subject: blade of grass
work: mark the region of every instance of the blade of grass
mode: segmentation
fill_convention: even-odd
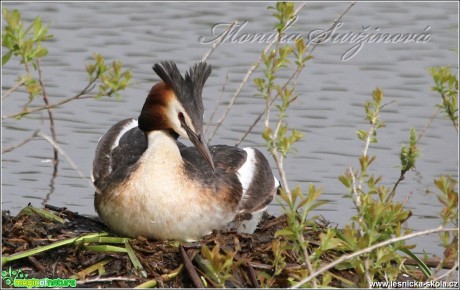
[[[98,252],[115,252],[126,253],[127,251],[125,248],[121,247],[114,246],[110,245],[86,245],[83,247],[87,250]]]
[[[123,244],[130,240],[130,238],[112,237],[108,237],[100,236],[98,237],[86,238],[84,242],[87,243],[91,243],[110,244]]]
[[[93,239],[97,239],[96,240],[101,237],[104,237],[108,235],[108,233],[104,232],[99,232],[101,233],[96,233],[90,234],[76,238],[75,245],[78,246],[89,243],[88,241],[92,241]]]
[[[407,249],[404,248],[399,250],[406,254],[410,257],[416,261],[417,261],[418,265],[421,269],[426,278],[431,278],[432,276],[432,274],[428,266],[420,259],[408,249]]]
[[[354,288],[352,287],[356,285],[357,284],[345,278],[335,274],[329,271],[326,271],[326,273],[327,273],[336,279],[340,281],[346,285],[345,287],[349,287]]]
[[[219,281],[219,277],[218,276],[210,267],[207,260],[203,259],[198,255],[196,255],[194,260],[195,260],[200,267],[201,270],[206,274],[209,279],[210,277],[210,282],[214,284],[214,282]]]
[[[152,279],[154,280],[150,280],[143,283],[135,287],[136,288],[153,288],[157,286],[158,282],[156,279]]]
[[[59,223],[64,224],[65,222],[65,220],[58,216],[47,210],[38,208],[32,206],[28,206],[24,208],[23,208],[20,213],[23,214],[27,215],[36,214],[48,220],[55,221]]]
[[[163,282],[167,282],[173,279],[179,275],[183,269],[184,268],[184,264],[181,264],[176,270],[171,273],[167,274],[164,274],[160,276]],[[136,288],[152,288],[157,286],[158,282],[158,278],[155,279],[151,280],[150,280],[143,283],[135,287]]]
[[[126,241],[125,244],[126,249],[129,257],[133,265],[136,270],[143,278],[147,278],[147,276],[148,276],[146,271],[143,267],[136,255],[129,242],[130,241]]]
[[[98,275],[102,275],[105,273],[105,269],[104,266],[113,260],[111,259],[105,259],[107,260],[100,261],[88,267],[69,277],[69,278],[73,279],[77,279],[80,280],[85,279],[85,277],[89,275],[93,272],[97,270],[98,270]]]
[[[63,246],[71,244],[75,242],[77,243],[86,237],[90,238],[101,234],[99,233],[95,233],[97,234],[92,233],[81,237],[70,238],[65,240],[60,241],[44,246],[39,247],[26,251],[18,253],[8,256],[3,256],[2,254],[2,266],[9,262],[16,260],[17,260],[38,254],[43,252]]]

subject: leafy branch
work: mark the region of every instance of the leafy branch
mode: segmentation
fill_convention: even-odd
[[[401,171],[400,176],[394,186],[392,190],[386,199],[387,202],[393,198],[395,194],[396,189],[400,182],[404,180],[406,172],[414,168],[415,168],[415,163],[420,154],[417,145],[418,140],[417,137],[416,132],[414,128],[411,128],[410,134],[409,145],[402,144],[401,151],[400,150]]]
[[[442,99],[442,103],[437,105],[437,107],[443,110],[447,116],[452,122],[458,135],[458,77],[452,73],[450,67],[446,66],[441,66],[439,67],[432,67],[429,71],[433,78],[435,84],[432,88],[432,90],[440,94]]]
[[[130,81],[132,76],[131,71],[127,70],[123,71],[122,66],[120,61],[113,61],[111,65],[106,64],[103,56],[99,54],[94,54],[93,56],[94,62],[86,65],[86,69],[89,80],[87,85],[77,94],[55,103],[29,109],[30,108],[25,108],[21,111],[13,114],[2,116],[2,119],[16,118],[20,118],[25,115],[45,110],[59,107],[64,104],[77,99],[98,98],[105,96],[116,96],[116,98],[120,98],[119,92],[130,86]],[[97,86],[99,81],[98,92],[91,93]]]
[[[458,228],[446,228],[440,225],[440,227],[412,233],[397,237],[386,240],[352,253],[344,255],[330,263],[323,266],[315,272],[306,277],[291,287],[295,289],[303,286],[310,281],[319,275],[347,261],[358,257],[376,250],[383,247],[400,242],[417,237],[426,235],[434,233],[445,232],[454,232],[458,233]]]
[[[50,104],[41,70],[41,64],[40,59],[47,56],[48,52],[47,48],[42,46],[42,42],[52,39],[54,35],[48,34],[48,27],[43,25],[40,17],[38,17],[24,30],[25,24],[21,19],[21,13],[17,10],[10,11],[4,7],[3,12],[3,18],[6,23],[2,32],[2,45],[7,51],[2,57],[2,66],[6,64],[13,56],[19,58],[20,64],[24,65],[26,74],[19,77],[16,83],[2,97],[2,99],[22,87],[28,92],[29,98],[22,111],[14,114],[2,116],[2,119],[13,118],[20,118],[28,114],[44,110],[50,110],[75,99],[86,98],[99,98],[103,96],[113,96],[120,98],[119,92],[125,89],[129,86],[132,75],[130,70],[123,70],[122,65],[120,61],[113,61],[111,65],[106,64],[103,56],[99,54],[93,54],[94,62],[85,66],[89,81],[85,88],[79,93],[73,96],[53,104]],[[32,102],[34,98],[42,94],[45,105],[37,108],[29,109],[27,105]],[[89,96],[89,93],[96,87],[96,83],[99,83],[98,92]],[[37,73],[36,79],[32,74],[31,65]],[[53,119],[50,112],[50,121]]]
[[[2,66],[6,65],[12,58],[18,59],[20,65],[24,65],[24,73],[18,77],[15,84],[2,95],[2,100],[21,89],[28,93],[28,99],[24,101],[23,109],[16,113],[2,115],[2,120],[12,118],[20,119],[29,114],[46,110],[51,134],[51,138],[46,139],[52,144],[53,156],[53,171],[50,185],[52,193],[54,180],[57,176],[60,152],[55,144],[58,144],[54,114],[54,109],[73,100],[87,98],[99,98],[103,96],[111,96],[120,97],[119,92],[127,88],[130,84],[131,72],[122,68],[121,62],[113,61],[111,65],[106,64],[102,55],[94,54],[94,63],[86,65],[86,71],[89,79],[87,85],[76,95],[53,103],[47,92],[45,78],[42,72],[42,59],[48,55],[48,50],[43,44],[54,37],[48,33],[48,27],[43,24],[40,17],[36,18],[27,26],[21,18],[21,13],[17,10],[10,11],[6,8],[2,9],[4,23],[2,33],[2,46],[5,52],[2,56]],[[41,134],[35,133],[32,136],[15,146],[8,148],[2,152],[7,152],[25,144]],[[29,108],[31,104],[37,96],[42,96],[43,106]],[[98,86],[98,91],[92,94],[92,90]]]
[[[253,80],[260,95],[265,101],[264,120],[264,127],[263,137],[266,142],[268,150],[274,159],[281,179],[281,198],[284,203],[280,203],[288,217],[288,227],[277,232],[275,236],[282,236],[293,242],[294,246],[293,253],[299,257],[305,264],[309,272],[314,271],[308,251],[308,243],[304,237],[305,229],[309,223],[307,216],[310,211],[323,203],[316,201],[321,192],[311,185],[308,194],[303,194],[300,187],[296,187],[293,191],[290,190],[284,166],[284,160],[292,149],[293,145],[304,136],[299,130],[289,128],[287,117],[288,110],[298,97],[295,92],[296,82],[291,83],[292,78],[287,81],[277,78],[281,71],[294,64],[295,70],[293,77],[297,79],[306,62],[312,58],[306,55],[307,47],[302,38],[297,39],[295,44],[281,44],[281,39],[285,30],[297,19],[293,3],[279,2],[274,6],[268,8],[274,10],[273,16],[279,21],[275,25],[278,37],[273,50],[261,52],[261,62],[264,76]],[[271,112],[273,103],[277,114],[273,126],[271,119]],[[313,280],[312,286],[317,288],[317,281]],[[278,102],[274,102],[279,97]]]
[[[269,109],[278,98],[280,94],[275,94],[270,103],[269,107],[267,107],[257,116],[253,122],[248,128],[248,129],[238,141],[237,140],[236,146],[240,145],[254,128],[266,113],[267,109]],[[292,84],[293,81],[295,84],[300,74],[303,69],[303,66],[297,66],[296,70],[292,73],[281,89],[281,92],[285,90],[287,86]],[[342,20],[345,15],[356,3],[354,0],[332,23],[330,27],[325,31],[329,31],[335,27],[338,22]],[[313,58],[312,53],[321,42],[314,42],[313,46],[312,46],[308,53],[305,57],[309,59]],[[304,7],[302,3],[297,9],[294,14],[296,18],[297,17],[299,10]],[[260,58],[256,65],[260,65],[261,59]],[[264,53],[267,53],[269,47],[267,47]],[[274,42],[276,39],[274,37]]]
[[[417,141],[415,130],[411,130],[409,146],[403,145],[400,152],[401,166],[401,175],[391,191],[386,187],[378,184],[383,178],[369,173],[369,168],[375,160],[377,156],[369,156],[368,152],[371,143],[377,143],[377,131],[384,126],[379,116],[382,109],[383,91],[377,88],[372,92],[372,100],[364,103],[365,118],[370,124],[369,130],[357,130],[357,137],[364,142],[364,148],[359,159],[359,170],[348,169],[339,179],[348,189],[352,200],[358,213],[354,216],[351,224],[345,226],[343,230],[338,230],[329,238],[330,242],[347,251],[357,251],[389,239],[393,236],[399,237],[403,234],[408,234],[410,230],[403,231],[403,223],[411,216],[411,212],[404,208],[403,204],[392,200],[398,185],[404,178],[405,173],[414,167],[418,156]],[[396,279],[400,269],[395,269],[394,264],[403,266],[402,257],[396,251],[412,254],[409,250],[413,247],[400,242],[390,246],[381,248],[376,251],[367,252],[361,257],[350,260],[340,265],[339,269],[353,268],[364,275],[360,277],[360,283],[369,287],[376,277],[384,276],[391,280]],[[431,275],[427,270],[426,275]]]
[[[221,117],[218,121],[209,138],[207,141],[209,144],[216,134],[221,125],[225,120],[240,94],[242,90],[249,80],[250,76],[251,76],[262,62],[262,58],[259,58],[257,62],[249,68],[240,85],[235,92],[231,98],[227,107],[225,111]],[[264,53],[268,53],[273,46],[281,37],[279,32],[267,46],[264,50]],[[292,17],[296,16],[305,5],[305,3],[301,3],[291,16]]]

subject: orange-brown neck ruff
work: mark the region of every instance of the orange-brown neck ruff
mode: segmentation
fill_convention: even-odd
[[[140,115],[138,119],[139,128],[143,131],[165,130],[172,128],[168,114],[168,106],[175,98],[173,90],[167,85],[163,82],[161,82],[152,87],[148,96],[144,104]]]

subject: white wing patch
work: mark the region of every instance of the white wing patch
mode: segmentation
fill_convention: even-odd
[[[280,182],[275,176],[274,178],[274,184],[275,182],[274,188],[276,188],[280,187]]]
[[[255,168],[256,164],[255,152],[253,148],[252,148],[247,147],[243,149],[247,152],[247,157],[245,163],[240,168],[237,172],[237,176],[239,180],[242,185],[243,192],[242,195],[242,200],[246,199],[245,198],[246,193],[250,186],[254,177]]]
[[[120,138],[127,132],[133,128],[138,126],[138,122],[136,119],[132,119],[131,122],[127,123],[122,129],[116,137],[111,147],[111,151],[118,146]]]

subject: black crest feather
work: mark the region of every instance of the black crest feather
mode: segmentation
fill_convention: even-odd
[[[176,64],[171,61],[164,61],[154,65],[153,69],[166,85],[172,88],[179,101],[186,109],[190,109],[189,113],[193,119],[200,124],[194,124],[196,128],[202,128],[202,121],[204,109],[202,99],[202,92],[205,83],[211,73],[212,67],[205,62],[198,62],[187,71],[184,78],[181,74]]]

